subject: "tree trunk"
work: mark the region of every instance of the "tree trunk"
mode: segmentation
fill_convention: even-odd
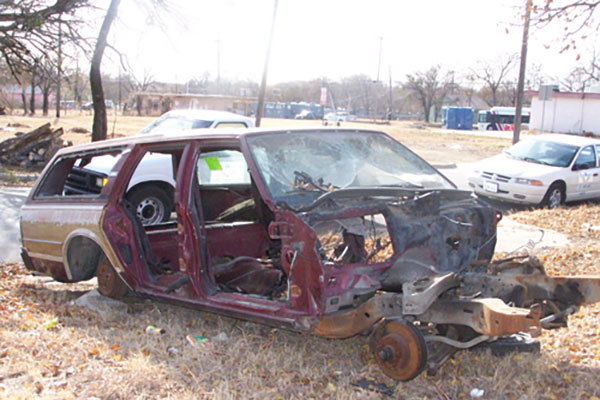
[[[21,96],[23,107],[24,116],[25,115],[27,115],[28,109],[26,95],[26,88],[23,82],[22,87]]]
[[[35,113],[35,85],[36,71],[35,64],[32,70],[31,85],[31,89],[30,94],[31,92],[30,105],[30,115],[34,115]]]
[[[111,2],[99,33],[91,63],[90,76],[90,80],[94,113],[92,132],[92,141],[106,140],[107,135],[107,116],[103,90],[100,68],[104,51],[107,44],[107,37],[112,23],[116,17],[120,0],[111,0]]]
[[[431,105],[425,105],[424,108],[424,122],[429,123],[430,121],[430,119]]]
[[[136,95],[135,102],[136,100],[136,107],[137,115],[140,116],[142,115],[142,102],[143,100],[141,95]]]
[[[44,116],[47,116],[49,112],[49,93],[50,89],[49,85],[44,84],[43,89],[42,87],[43,96],[42,111]]]

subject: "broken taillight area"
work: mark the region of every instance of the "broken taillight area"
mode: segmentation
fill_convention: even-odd
[[[318,250],[323,262],[329,264],[373,264],[387,261],[392,258],[394,251],[392,242],[385,219],[381,213],[360,217],[321,221],[317,222],[313,227],[318,235]]]

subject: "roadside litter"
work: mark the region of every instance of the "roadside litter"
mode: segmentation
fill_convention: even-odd
[[[145,332],[151,335],[161,335],[167,332],[163,329],[150,325],[146,328]]]

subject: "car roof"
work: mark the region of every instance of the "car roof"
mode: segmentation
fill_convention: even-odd
[[[311,128],[286,127],[272,128],[257,128],[241,129],[231,128],[211,129],[212,128],[178,131],[177,133],[137,135],[82,144],[69,147],[63,148],[57,152],[57,156],[65,155],[74,153],[98,150],[100,151],[109,149],[126,147],[130,145],[141,144],[156,143],[154,144],[181,142],[210,138],[227,140],[238,139],[244,136],[255,136],[268,133],[280,133],[282,134],[296,132],[336,132],[340,133],[357,132],[361,132],[381,134],[385,134],[384,132],[372,130],[330,127],[323,127],[320,126]]]
[[[538,141],[547,141],[564,144],[579,146],[579,147],[592,144],[600,144],[600,139],[576,135],[560,134],[541,134],[529,136],[526,138]]]

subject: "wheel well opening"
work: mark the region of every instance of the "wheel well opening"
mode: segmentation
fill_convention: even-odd
[[[91,239],[83,236],[78,236],[70,240],[67,251],[67,259],[70,272],[72,277],[71,282],[77,282],[90,279],[95,275],[98,264],[101,258],[104,254],[99,245]]]
[[[566,191],[566,182],[562,180],[558,180],[554,182],[553,181],[552,185],[558,184],[559,185],[563,188],[562,189]]]

